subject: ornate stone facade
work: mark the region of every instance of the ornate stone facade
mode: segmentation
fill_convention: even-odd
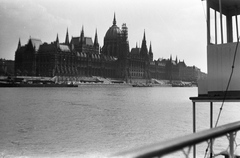
[[[104,38],[104,44],[101,50],[98,42],[97,29],[95,33],[94,43],[91,37],[85,37],[83,26],[81,31],[80,36],[74,37],[69,41],[68,29],[67,28],[65,42],[60,44],[58,34],[55,41],[49,44],[37,39],[30,38],[26,45],[22,46],[20,40],[15,54],[15,75],[34,76],[41,76],[52,77],[56,76],[73,80],[79,77],[85,77],[98,76],[108,78],[118,78],[130,82],[134,79],[148,79],[152,78],[169,80],[188,79],[190,74],[186,68],[187,67],[184,62],[173,61],[171,56],[170,59],[160,59],[153,61],[153,55],[151,42],[149,49],[147,48],[145,30],[144,33],[141,48],[133,48],[129,52],[128,31],[126,24],[122,25],[121,30],[117,25],[115,14],[114,15],[113,24],[107,31]],[[185,77],[184,74],[188,74]]]

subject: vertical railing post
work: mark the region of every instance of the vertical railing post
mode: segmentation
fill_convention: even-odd
[[[196,131],[196,113],[195,104],[197,103],[193,102],[193,133],[197,132]]]
[[[193,133],[197,132],[196,131],[196,113],[195,104],[197,103],[193,102]],[[193,149],[193,158],[196,158],[196,147],[194,144]]]
[[[210,128],[213,128],[213,102],[210,102]]]
[[[234,158],[234,133],[232,132],[230,133],[229,134],[229,138],[230,136],[229,141],[229,156],[230,158]]]
[[[210,128],[213,128],[213,102],[210,102]],[[213,139],[210,139],[210,158],[212,158],[213,148]]]

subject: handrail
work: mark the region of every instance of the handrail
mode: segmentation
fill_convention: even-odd
[[[121,157],[128,158],[143,158],[159,156],[163,156],[187,147],[195,145],[208,140],[211,139],[226,135],[226,134],[235,132],[239,130],[240,130],[240,121],[238,121],[214,128],[195,133],[178,138],[150,145],[141,147],[139,148],[128,151],[118,153],[112,156],[112,157],[117,158],[123,158]]]

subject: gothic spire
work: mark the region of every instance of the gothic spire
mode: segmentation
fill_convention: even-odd
[[[84,41],[84,26],[82,26],[82,29],[80,37],[80,43],[83,43]]]
[[[144,29],[144,33],[142,43],[142,48],[144,44],[145,46],[146,44],[146,40],[145,31]]]
[[[57,33],[56,42],[57,43],[59,43],[59,40],[58,35]]]
[[[18,50],[21,46],[21,42],[19,37],[18,47],[17,48]]]
[[[67,29],[65,41],[65,44],[69,44],[69,40],[68,27]]]
[[[116,21],[115,12],[114,14],[113,25],[116,25]]]
[[[151,43],[150,41],[149,53],[149,54],[152,53],[152,48]]]
[[[176,65],[178,63],[178,59],[176,55],[175,63],[176,61]]]
[[[152,61],[153,61],[153,55],[151,42],[150,41],[149,54],[149,60]]]
[[[143,41],[146,41],[145,32],[145,28],[144,30],[144,34]]]
[[[94,42],[94,46],[99,46],[98,42],[97,29],[96,29]]]
[[[81,36],[80,34],[81,38],[83,36],[84,38],[84,26],[82,24]]]
[[[144,29],[144,34],[141,47],[140,53],[143,57],[144,56],[148,55],[148,51],[146,43],[145,31]]]

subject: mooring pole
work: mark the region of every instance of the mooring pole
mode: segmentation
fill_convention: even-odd
[[[194,101],[193,103],[193,133],[197,132],[196,131],[196,108],[195,110],[196,106],[195,108],[196,103]],[[194,145],[193,148],[193,158],[196,158],[196,145]]]

